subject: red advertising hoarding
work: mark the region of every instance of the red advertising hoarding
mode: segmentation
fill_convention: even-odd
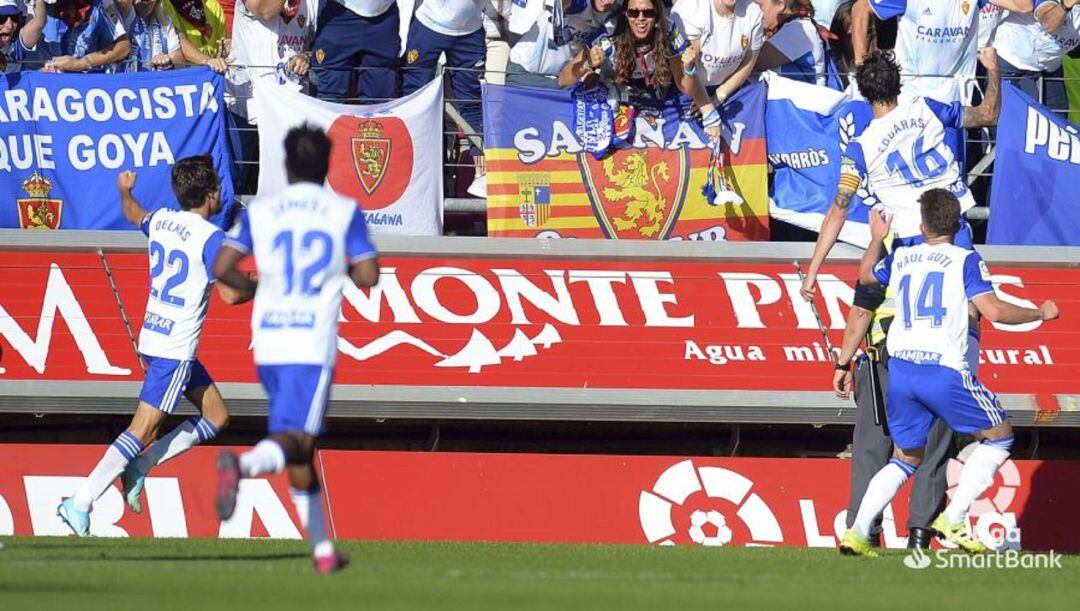
[[[827,390],[831,367],[809,306],[798,297],[798,278],[791,264],[744,261],[704,262],[661,260],[650,262],[610,260],[401,256],[385,256],[381,283],[370,291],[349,287],[342,309],[337,384],[376,385],[776,391]],[[0,380],[54,381],[138,379],[138,362],[124,316],[137,337],[146,301],[147,271],[145,254],[2,253],[4,281],[0,286],[0,330],[4,351]],[[1019,266],[990,264],[1000,295],[1016,303],[1032,305],[1053,297],[1063,312],[1061,321],[995,328],[984,322],[982,380],[996,392],[1030,394],[1054,403],[1053,395],[1080,394],[1080,326],[1072,321],[1080,306],[1080,269],[1063,265]],[[198,355],[219,382],[256,382],[250,355],[249,306],[229,307],[214,297]],[[853,263],[826,267],[817,304],[839,345],[855,272]]]
[[[838,459],[796,459],[321,451],[322,477],[333,528],[339,538],[362,539],[546,542],[735,546],[748,545],[834,547],[845,523],[850,462]],[[142,516],[125,511],[118,488],[110,488],[94,507],[91,532],[103,536],[196,536],[297,538],[301,534],[282,477],[244,481],[236,516],[221,524],[213,512],[214,448],[198,448],[150,473]],[[971,520],[975,532],[989,542],[998,541],[1014,548],[1080,551],[1080,532],[1070,526],[1080,507],[1080,462],[1010,460],[1002,467],[993,485],[973,506]],[[0,535],[66,534],[54,510],[62,497],[70,495],[104,450],[105,446],[0,445]],[[884,545],[905,546],[908,486],[885,512]],[[948,471],[950,490],[956,484],[961,463],[953,460]]]

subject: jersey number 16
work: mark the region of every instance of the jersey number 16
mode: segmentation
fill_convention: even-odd
[[[947,162],[943,155],[934,148],[923,150],[923,138],[919,137],[912,146],[911,155],[913,163],[909,163],[901,154],[900,151],[894,151],[887,156],[886,165],[890,173],[900,173],[905,181],[910,185],[917,187],[922,186],[926,181],[936,178],[944,173],[947,169]]]

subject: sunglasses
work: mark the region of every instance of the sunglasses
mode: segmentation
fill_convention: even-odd
[[[656,16],[656,9],[626,9],[625,13],[629,19],[635,19],[642,18],[647,19],[654,19]]]
[[[7,23],[9,20],[18,22],[16,21],[20,20],[18,15],[0,15],[0,25]]]

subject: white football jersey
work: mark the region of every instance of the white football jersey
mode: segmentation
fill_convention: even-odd
[[[826,28],[831,28],[835,14],[840,5],[845,4],[846,0],[812,0],[812,4],[814,9],[814,18],[817,23]]]
[[[996,30],[1006,11],[1003,10],[993,4],[986,4],[979,10],[978,30],[977,47],[982,48],[992,46]]]
[[[139,351],[144,355],[177,360],[188,360],[194,358],[209,305],[209,300],[214,281],[212,267],[225,234],[219,228],[197,214],[187,211],[160,209],[146,215],[141,224],[141,229],[149,239],[150,286],[143,324],[139,337]]]
[[[903,75],[903,94],[905,101],[920,96],[928,97],[943,102],[962,101],[969,102],[972,94],[977,60],[977,33],[980,10],[989,0],[869,0],[872,10],[883,20],[899,16],[895,53]]]
[[[269,20],[260,19],[247,9],[243,0],[237,0],[233,19],[230,61],[238,67],[227,72],[227,91],[230,97],[230,109],[244,117],[254,125],[257,121],[254,111],[252,81],[256,79],[274,79],[281,85],[297,91],[301,91],[308,77],[293,74],[285,69],[291,59],[299,53],[311,50],[314,39],[319,0],[286,0],[280,14]]]
[[[448,36],[461,36],[470,34],[483,27],[483,7],[489,0],[424,0],[415,11],[414,18],[433,31]]]
[[[1080,43],[1080,9],[1074,9],[1068,13],[1062,26],[1052,33],[1045,32],[1032,13],[1020,14],[1010,12],[1000,23],[994,39],[994,45],[1002,59],[1018,69],[1036,72],[1053,72],[1061,67],[1064,56]]]
[[[395,4],[395,0],[334,0],[356,14],[365,17],[373,17],[381,15],[387,11],[391,5]],[[325,0],[320,0],[320,5],[324,4]]]
[[[333,366],[337,352],[337,333],[342,291],[351,264],[376,255],[368,237],[362,213],[356,202],[325,187],[311,183],[295,183],[275,195],[257,198],[250,203],[226,238],[226,245],[254,255],[258,277],[258,283],[251,320],[255,362],[259,365],[300,364]]]
[[[753,0],[738,0],[734,8],[734,16],[726,18],[719,16],[715,10],[713,0],[680,0],[673,9],[673,18],[679,22],[688,40],[699,40],[701,49],[699,64],[705,70],[702,76],[705,84],[711,86],[720,85],[735,71],[746,56],[761,49],[763,42],[763,16],[759,5]]]
[[[882,205],[889,214],[893,215],[892,230],[900,238],[920,235],[921,213],[918,198],[925,191],[935,188],[946,188],[959,198],[962,212],[974,206],[974,201],[951,149],[944,142],[946,126],[962,127],[964,107],[958,102],[943,104],[921,97],[912,103],[901,104],[884,116],[872,120],[863,132],[850,143],[841,162],[841,184],[853,190],[864,185],[873,197],[869,203]]]
[[[887,346],[890,357],[921,364],[936,364],[962,371],[968,369],[969,301],[977,296],[994,291],[986,264],[976,252],[947,243],[931,245],[923,243],[915,246],[898,248],[874,267],[873,274],[879,282],[895,289],[896,316],[888,331]]]

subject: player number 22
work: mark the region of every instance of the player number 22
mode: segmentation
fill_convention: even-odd
[[[329,265],[333,248],[333,241],[330,235],[324,232],[312,230],[301,235],[299,249],[306,254],[318,250],[317,256],[303,269],[299,279],[299,292],[303,295],[314,295],[319,293],[322,287],[314,281]],[[285,295],[292,294],[297,284],[296,271],[294,257],[294,232],[289,229],[278,234],[275,238],[273,244],[275,251],[280,249],[284,255],[285,273]]]
[[[186,304],[184,298],[172,295],[171,291],[185,282],[189,272],[189,259],[183,251],[177,250],[166,252],[164,247],[156,241],[150,241],[150,253],[153,264],[150,271],[151,278],[150,291],[151,296],[167,304],[182,307]],[[155,285],[155,281],[165,270],[166,265],[171,270],[175,269],[174,273],[166,279],[163,288],[159,291]]]
[[[943,296],[944,272],[936,271],[927,273],[918,291],[913,305],[911,298],[911,275],[902,276],[899,286],[902,315],[904,327],[909,330],[912,326],[912,310],[914,305],[915,319],[930,319],[933,327],[940,327],[946,315],[946,308],[942,306]]]

